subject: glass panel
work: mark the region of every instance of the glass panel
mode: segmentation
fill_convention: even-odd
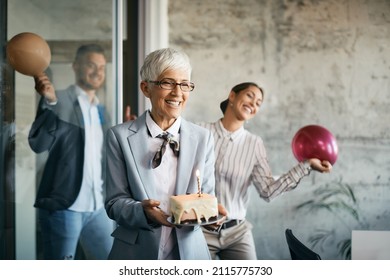
[[[117,109],[121,107],[117,93],[120,88],[116,81],[120,80],[121,71],[118,67],[118,61],[122,60],[121,53],[112,48],[120,45],[112,40],[122,41],[122,35],[120,31],[121,23],[117,24],[118,11],[121,7],[121,1],[93,0],[68,0],[64,1],[42,0],[14,0],[8,2],[8,40],[23,32],[32,32],[44,38],[50,46],[51,54],[51,63],[46,72],[57,90],[64,89],[75,83],[75,73],[72,66],[77,48],[81,45],[89,43],[97,43],[104,47],[107,58],[106,79],[104,85],[97,93],[100,103],[105,106],[111,117],[112,123],[116,123],[118,114]],[[31,149],[28,142],[28,135],[35,117],[40,96],[34,90],[34,78],[15,72],[15,144],[16,161],[15,165],[16,235],[16,259],[40,259],[42,250],[39,241],[39,227],[36,222],[36,212],[34,206],[38,183],[41,179],[41,175],[46,162],[47,152],[35,154]]]

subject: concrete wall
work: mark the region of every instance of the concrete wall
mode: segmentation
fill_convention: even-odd
[[[359,0],[299,0],[282,1],[262,0],[169,0],[169,41],[171,46],[182,49],[188,53],[194,66],[193,81],[197,84],[185,113],[186,118],[195,121],[214,121],[222,116],[219,110],[219,102],[226,98],[230,90],[235,84],[245,81],[253,81],[265,86],[265,100],[258,115],[246,125],[247,129],[261,136],[265,142],[274,176],[283,173],[297,163],[291,151],[291,141],[297,130],[308,124],[317,124],[328,128],[336,137],[339,148],[339,156],[331,174],[312,173],[309,177],[303,179],[297,189],[267,204],[254,193],[247,218],[254,223],[254,232],[259,259],[290,259],[284,235],[285,228],[290,227],[303,242],[309,244],[309,239],[320,230],[327,230],[331,234],[322,245],[313,248],[325,259],[342,259],[336,244],[345,239],[350,239],[352,229],[390,230],[390,134],[389,129],[390,109],[390,0],[363,1]],[[343,190],[346,185],[350,186],[356,198],[356,203],[346,200],[346,204],[357,209],[358,220],[340,207],[333,214],[323,209],[316,211],[299,211],[294,208],[305,201],[320,197],[313,191],[325,189]],[[344,199],[345,195],[337,194],[332,199]]]

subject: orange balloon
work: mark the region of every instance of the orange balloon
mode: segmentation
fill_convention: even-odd
[[[51,59],[51,52],[48,44],[43,38],[36,34],[28,32],[24,32],[16,35],[8,42],[6,52],[7,50],[7,57],[8,61],[13,68],[20,73],[25,75],[32,76],[36,76],[42,73],[46,70],[50,63]]]

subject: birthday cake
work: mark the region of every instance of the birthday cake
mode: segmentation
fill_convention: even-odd
[[[217,199],[215,196],[205,193],[200,194],[196,193],[197,194],[190,194],[171,196],[170,201],[170,209],[172,216],[173,223],[178,224],[197,223],[199,224],[217,219],[218,215],[218,208]]]

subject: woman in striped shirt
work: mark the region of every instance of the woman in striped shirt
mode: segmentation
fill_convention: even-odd
[[[263,90],[256,83],[246,82],[233,87],[227,99],[221,103],[221,109],[224,114],[223,118],[213,123],[200,123],[200,125],[212,131],[215,143],[215,176],[216,184],[215,188],[219,203],[225,206],[228,213],[227,220],[217,228],[209,226],[203,229],[213,259],[248,260],[257,258],[252,231],[252,225],[245,219],[249,201],[249,186],[254,185],[262,199],[269,201],[284,192],[294,189],[302,178],[308,175],[312,169],[321,172],[330,172],[332,167],[328,161],[322,161],[318,159],[310,159],[297,165],[276,180],[273,177],[269,166],[265,148],[261,137],[251,133],[244,128],[244,122],[254,117],[259,110],[264,98]]]

